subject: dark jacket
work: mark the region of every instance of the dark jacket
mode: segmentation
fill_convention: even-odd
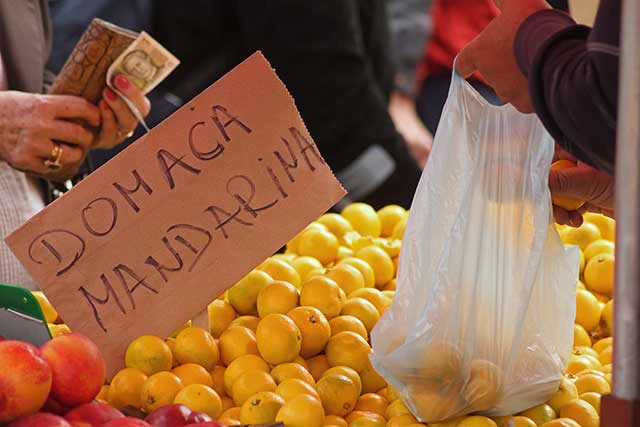
[[[577,24],[573,19],[564,13],[552,10],[541,11],[529,17],[519,29],[514,46],[515,54],[521,69],[528,76],[534,109],[556,141],[578,158],[610,174],[614,172],[619,74],[619,59],[621,8],[621,0],[603,0],[600,5],[593,29]]]
[[[387,112],[387,100],[393,84],[393,73],[388,50],[388,29],[385,0],[327,0],[317,1],[281,0],[201,0],[190,2],[188,8],[178,1],[159,1],[156,34],[160,41],[179,57],[182,63],[166,83],[180,97],[187,100],[257,50],[261,50],[290,90],[313,137],[330,165],[338,171],[346,167],[367,147],[379,143],[395,157],[408,153]]]

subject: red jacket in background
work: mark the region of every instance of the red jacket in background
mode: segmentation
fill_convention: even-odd
[[[418,81],[422,82],[428,75],[451,74],[455,56],[487,26],[491,20],[499,14],[499,10],[495,6],[493,0],[435,0],[431,12],[433,31],[425,47],[425,56],[418,70]],[[481,76],[476,72],[472,77],[481,80]]]

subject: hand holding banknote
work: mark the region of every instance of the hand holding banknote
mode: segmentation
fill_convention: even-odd
[[[133,133],[139,121],[143,121],[145,117],[149,114],[151,106],[147,97],[134,85],[130,81],[125,75],[117,75],[112,78],[110,86],[114,86],[118,91],[117,93],[108,86],[103,91],[103,96],[99,103],[99,107],[101,115],[101,127],[94,143],[94,148],[111,148],[121,143]],[[132,104],[136,112],[134,113],[128,104]]]
[[[122,142],[131,134],[139,122],[148,129],[144,121],[150,109],[149,101],[145,96],[167,76],[179,63],[177,59],[146,33],[136,33],[99,19],[94,19],[81,38],[51,88],[50,94],[81,96],[90,102],[98,105],[101,115],[101,123],[99,129],[93,128],[95,138],[91,148],[110,148]]]
[[[120,96],[140,123],[148,130],[150,130],[144,121],[144,112],[136,102],[137,98],[132,98],[118,85],[119,79],[124,76],[127,82],[136,88],[125,87],[133,94],[138,90],[143,94],[147,94],[171,73],[179,65],[179,60],[144,31],[140,34],[116,60],[111,65],[107,73],[107,85]]]

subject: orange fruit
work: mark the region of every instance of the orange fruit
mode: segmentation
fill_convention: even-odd
[[[294,308],[298,306],[299,298],[299,293],[298,289],[288,282],[276,280],[266,285],[259,293],[257,301],[257,307],[260,318],[264,318],[267,314],[276,313],[285,314]]]
[[[267,362],[273,365],[293,361],[300,353],[302,338],[301,332],[293,321],[288,317],[282,314],[272,313],[263,318],[259,323],[256,335],[258,348],[261,356]]]
[[[354,297],[347,300],[343,305],[341,315],[347,315],[356,317],[363,323],[369,334],[380,318],[380,314],[374,305],[366,299],[358,297]]]
[[[587,331],[582,325],[578,324],[574,324],[574,336],[573,343],[574,347],[579,346],[591,346],[591,339]]]
[[[319,380],[324,372],[328,370],[332,366],[330,366],[326,355],[322,354],[311,358],[307,360],[308,370],[313,377],[315,381]]]
[[[149,335],[145,335],[134,339],[128,346],[125,356],[126,367],[138,369],[146,375],[151,375],[163,371],[167,371],[171,369],[173,361],[173,356],[171,350],[165,341],[158,337]]]
[[[557,415],[553,409],[549,405],[545,404],[541,404],[524,411],[517,415],[523,416],[529,418],[534,421],[536,425],[540,425],[557,418]]]
[[[207,331],[201,328],[191,327],[180,332],[176,338],[175,351],[175,355],[177,360],[180,364],[191,363],[199,364],[209,371],[213,370],[219,360],[219,349],[212,335]]]
[[[312,375],[308,371],[308,370],[298,363],[288,362],[275,366],[271,371],[271,375],[278,384],[288,379],[294,378],[299,379],[306,382],[311,385],[315,385],[315,381]]]
[[[139,370],[134,368],[125,368],[116,374],[111,381],[107,399],[110,405],[118,409],[128,406],[138,408],[142,407],[141,395],[144,384],[148,378],[146,374]]]
[[[393,233],[394,229],[398,223],[402,222],[407,216],[406,210],[400,206],[396,205],[388,205],[377,211],[377,213],[381,223],[381,237],[390,237]]]
[[[228,329],[223,333],[219,340],[218,345],[220,352],[220,358],[223,364],[227,366],[234,360],[243,355],[248,354],[259,354],[256,338],[254,332],[245,327],[237,326]]]
[[[371,352],[369,345],[360,335],[352,332],[346,331],[333,336],[329,341],[325,350],[325,353],[330,366],[334,367],[339,366],[346,366],[351,368],[358,372],[364,371],[370,364],[368,357]]]
[[[611,392],[611,387],[605,378],[599,375],[591,374],[585,375],[579,375],[578,379],[576,379],[575,384],[580,395],[586,393],[595,392],[601,395],[610,394]]]
[[[315,270],[319,270],[323,268],[323,266],[321,262],[314,258],[309,256],[300,256],[292,261],[292,265],[298,273],[303,283],[309,276],[309,274]]]
[[[243,374],[250,371],[261,371],[269,374],[270,369],[267,363],[258,356],[250,354],[240,357],[232,362],[225,370],[223,379],[225,388],[227,395],[231,395],[233,385],[238,378]]]
[[[593,242],[588,245],[584,252],[584,257],[587,262],[597,255],[604,254],[615,255],[615,244],[611,241],[604,239],[600,239]]]
[[[392,259],[384,250],[379,247],[374,245],[370,245],[361,249],[356,253],[356,257],[360,258],[370,265],[374,272],[374,283],[376,287],[380,288],[393,279],[395,270]]]
[[[328,319],[332,319],[338,316],[342,308],[343,302],[341,295],[341,290],[335,281],[325,276],[314,276],[307,279],[303,285],[300,294],[300,306],[309,306],[317,308]]]
[[[189,363],[178,366],[171,371],[180,378],[184,386],[195,384],[200,384],[212,387],[213,385],[213,380],[210,373],[200,365],[192,363]]]
[[[251,330],[255,334],[260,319],[258,317],[249,315],[239,316],[229,325],[229,329],[238,326],[245,327]]]
[[[365,283],[361,272],[354,266],[347,263],[343,263],[329,269],[326,276],[335,281],[342,290],[348,295],[352,292],[358,289],[364,288]]]
[[[208,311],[209,327],[211,335],[215,338],[219,338],[233,320],[237,317],[236,313],[231,305],[223,300],[215,300],[208,305]]]
[[[602,310],[597,299],[593,294],[586,290],[576,290],[576,322],[585,328],[589,332],[594,330],[598,325],[601,316]]]
[[[336,366],[338,367],[333,367],[327,370],[323,373],[321,378],[332,375],[342,375],[347,377],[353,382],[356,387],[357,395],[360,396],[362,389],[362,382],[360,376],[356,371],[351,368],[344,366]]]
[[[222,411],[222,403],[221,399],[215,391],[209,386],[198,384],[191,384],[179,391],[174,400],[174,404],[183,404],[193,411],[204,413],[215,419],[221,415]]]
[[[319,399],[319,397],[313,385],[298,378],[288,378],[281,382],[276,389],[276,393],[282,397],[285,401],[289,401],[301,394],[306,394]]]
[[[362,275],[364,282],[364,288],[371,288],[375,286],[375,275],[374,271],[370,265],[365,261],[359,258],[351,256],[340,260],[337,265],[343,264],[347,264],[352,266],[358,269]]]
[[[581,427],[577,422],[571,419],[567,418],[560,418],[553,420],[543,424],[539,427]]]
[[[560,382],[558,391],[546,402],[557,414],[561,408],[563,406],[573,401],[578,399],[578,390],[574,382],[565,377],[562,377]]]
[[[144,383],[141,394],[142,409],[147,413],[164,406],[174,403],[175,398],[183,387],[181,380],[174,374],[170,372],[159,372],[149,377]]]
[[[267,391],[268,392],[260,392],[255,394],[245,401],[241,408],[240,416],[240,420],[243,424],[260,425],[264,425],[274,423],[278,412],[284,404],[285,402],[282,397],[279,396],[275,393]]]
[[[600,421],[599,416],[595,408],[585,401],[579,399],[564,406],[560,411],[560,417],[574,420],[582,427],[600,427]]]
[[[236,406],[241,406],[253,395],[259,392],[269,391],[270,392],[275,392],[277,386],[270,374],[259,370],[250,370],[241,374],[233,383],[231,396]]]
[[[613,335],[614,329],[614,300],[609,300],[611,301],[607,302],[602,310],[600,323],[603,328],[604,332],[608,335]]]
[[[348,315],[343,315],[330,320],[329,323],[331,330],[331,337],[341,332],[350,331],[355,333],[363,337],[363,339],[368,340],[368,334],[367,330],[361,320],[354,316]]]
[[[352,380],[343,375],[336,374],[323,376],[317,383],[316,388],[319,395],[326,414],[344,417],[350,413],[355,406],[358,396],[358,390]]]
[[[220,397],[226,396],[226,393],[224,380],[224,376],[226,369],[224,366],[216,366],[213,371],[209,372],[212,379],[212,388],[217,392]]]
[[[378,414],[384,417],[385,412],[388,405],[388,402],[382,397],[377,394],[373,393],[366,393],[359,397],[356,403],[355,410],[358,411],[373,412]]]
[[[406,413],[404,414],[397,415],[388,419],[386,427],[404,427],[412,425],[417,423],[417,419],[411,414]]]
[[[303,358],[308,358],[319,354],[325,347],[331,335],[331,329],[328,321],[321,311],[316,308],[309,306],[302,306],[295,308],[287,313],[287,316],[292,319],[300,331],[302,338],[300,354]]]
[[[341,215],[346,218],[357,232],[364,236],[369,236],[378,237],[381,235],[382,225],[377,213],[370,205],[363,203],[354,203],[347,206],[342,210]]]
[[[588,212],[583,215],[584,220],[589,222],[597,226],[600,231],[603,238],[611,241],[615,241],[616,224],[615,220],[604,215],[595,213]]]
[[[317,221],[318,222],[326,226],[329,231],[341,240],[345,233],[353,231],[353,227],[349,221],[344,217],[338,214],[334,213],[328,213],[321,216]]]
[[[300,236],[298,249],[298,253],[303,256],[310,256],[320,261],[324,266],[336,260],[340,244],[338,239],[335,235],[328,231],[311,229],[306,231]]]
[[[588,261],[584,272],[584,276],[586,284],[589,288],[597,292],[609,295],[613,294],[614,284],[614,275],[615,257],[614,255],[605,253],[596,255]]]
[[[355,291],[348,295],[348,298],[361,298],[365,299],[374,305],[379,314],[382,315],[391,304],[391,300],[380,291],[374,288],[363,288]]]
[[[589,245],[591,243],[601,238],[601,234],[599,230],[595,225],[586,221],[578,228],[569,227],[561,232],[561,237],[564,244],[569,245],[579,246],[583,252]]]
[[[323,427],[325,414],[321,402],[317,399],[308,395],[302,394],[285,403],[278,412],[276,418],[276,422],[281,422],[288,427]]]
[[[364,371],[360,372],[360,376],[362,384],[362,391],[366,393],[371,393],[376,392],[388,386],[383,377],[371,366],[371,362],[369,365]]]
[[[300,286],[301,282],[300,276],[293,266],[282,260],[274,258],[269,258],[262,263],[256,269],[266,272],[273,280],[280,281],[284,281],[290,283],[296,288]]]
[[[248,315],[255,311],[257,307],[257,301],[258,295],[264,286],[272,282],[273,278],[263,271],[259,270],[253,270],[228,290],[228,296],[229,302],[237,313],[241,315]]]
[[[326,415],[324,421],[325,427],[327,426],[344,427],[348,427],[348,425],[346,421],[341,417],[339,417],[335,415]]]

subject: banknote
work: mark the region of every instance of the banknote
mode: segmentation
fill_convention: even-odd
[[[161,82],[177,67],[180,62],[175,56],[156,41],[147,33],[143,31],[138,36],[116,60],[110,65],[107,75],[107,83],[111,86],[114,76],[123,74],[146,95]]]

